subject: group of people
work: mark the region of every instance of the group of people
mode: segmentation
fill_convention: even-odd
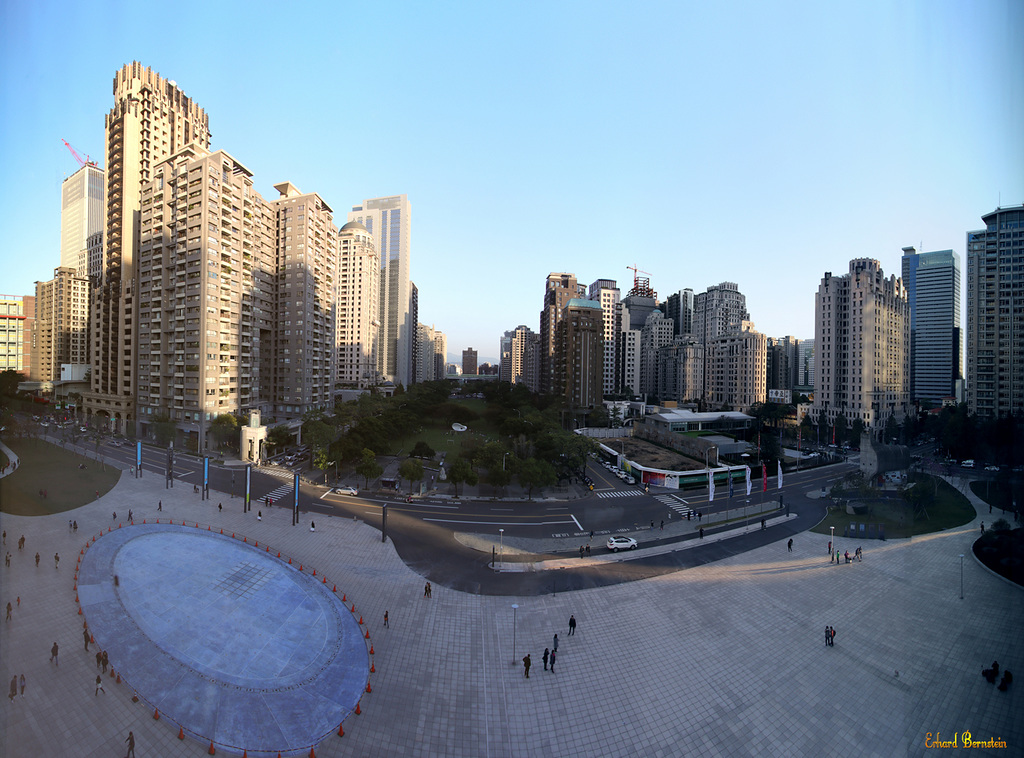
[[[848,549],[842,554],[842,560],[838,549],[832,551],[832,543],[829,542],[830,563],[840,564],[841,562],[850,563],[856,561],[862,561],[862,547],[857,547],[855,551],[852,557]]]
[[[19,677],[15,675],[12,678],[10,685],[9,699],[13,702],[19,693],[18,691],[19,687]],[[20,693],[23,697],[24,695],[26,684],[26,679],[24,674],[20,674]]]
[[[550,648],[546,647],[543,653],[542,658],[544,670],[554,672],[556,662],[559,643],[558,633],[554,633],[552,645]],[[529,678],[532,664],[531,654],[527,653],[522,660],[524,667],[524,674],[525,678]],[[569,630],[568,635],[574,635],[576,630],[577,624],[575,617],[571,613],[569,621]]]
[[[993,661],[991,668],[982,670],[982,675],[990,684],[994,684],[1000,673],[1000,667],[998,661]],[[1013,679],[1012,674],[1009,670],[1003,670],[1002,678],[997,688],[1001,691],[1006,692]]]
[[[834,646],[835,631],[833,627],[829,626],[826,626],[825,633],[825,646]]]

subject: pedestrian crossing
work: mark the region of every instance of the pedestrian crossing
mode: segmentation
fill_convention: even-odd
[[[261,501],[266,502],[266,498],[270,498],[272,505],[277,504],[286,504],[287,497],[287,503],[292,504],[294,503],[293,495],[294,491],[294,484],[284,484],[261,498]]]
[[[666,493],[664,494],[655,495],[655,499],[680,514],[681,518],[686,518],[688,514],[693,513],[692,509],[680,497],[676,495]]]
[[[614,498],[638,496],[647,494],[640,490],[628,490],[626,491],[619,491],[597,492],[596,495],[599,498]]]
[[[263,466],[258,469],[259,472],[276,478],[285,480],[292,483],[294,479],[294,473],[286,468],[271,466]]]

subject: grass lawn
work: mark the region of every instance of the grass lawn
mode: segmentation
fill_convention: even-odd
[[[916,521],[910,521],[910,507],[901,499],[858,500],[870,504],[870,512],[865,514],[847,514],[844,508],[829,506],[827,517],[810,531],[821,534],[829,534],[829,527],[834,526],[838,536],[853,522],[883,524],[886,538],[902,538],[935,532],[965,524],[974,519],[977,513],[964,495],[944,481],[933,477],[924,477],[928,480],[916,486],[930,487],[933,479],[937,482],[938,488],[935,501],[927,507],[928,518],[919,517]]]
[[[96,499],[96,491],[101,495],[113,488],[120,476],[120,470],[108,465],[104,469],[96,461],[65,450],[56,445],[36,439],[24,439],[5,442],[21,460],[17,471],[0,480],[0,511],[16,515],[47,515],[71,510]],[[45,499],[40,495],[40,490],[46,490],[47,495]],[[86,469],[78,469],[83,462]]]
[[[403,455],[408,455],[417,441],[424,441],[438,453],[446,452],[450,457],[460,453],[463,442],[467,442],[471,439],[480,439],[481,435],[490,440],[497,433],[483,416],[487,403],[482,399],[458,400],[459,405],[469,408],[481,416],[468,423],[468,430],[464,432],[453,432],[450,426],[440,421],[429,421],[422,426],[421,430],[395,440],[392,444],[392,449],[396,454],[400,448]]]
[[[1012,514],[1014,501],[1019,507],[1024,505],[1024,483],[976,481],[972,481],[970,485],[974,494],[995,508],[1004,510]]]

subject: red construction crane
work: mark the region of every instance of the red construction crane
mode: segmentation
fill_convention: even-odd
[[[650,273],[639,269],[635,266],[626,266],[627,270],[632,270],[634,273],[634,285],[628,294],[630,296],[641,296],[656,299],[657,295],[650,287],[650,279],[639,277],[638,274],[646,274],[650,277]]]
[[[89,156],[87,155],[84,161],[82,159],[70,144],[66,140],[62,139],[63,142],[78,163],[81,168],[87,165],[96,166],[96,162],[89,160]]]

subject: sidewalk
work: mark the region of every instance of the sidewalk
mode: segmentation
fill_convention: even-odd
[[[106,684],[107,695],[94,696],[95,661],[84,652],[72,578],[76,557],[87,539],[112,523],[111,512],[152,519],[162,499],[161,518],[188,519],[260,540],[335,578],[367,623],[375,650],[371,693],[362,695],[362,714],[344,721],[344,737],[330,736],[316,747],[316,756],[381,755],[490,757],[680,755],[715,756],[924,755],[927,733],[947,739],[968,729],[975,740],[1002,739],[1009,748],[986,753],[1009,756],[1023,748],[1024,652],[1016,643],[1024,613],[1024,591],[993,576],[970,557],[981,520],[937,534],[870,545],[861,564],[829,566],[825,536],[801,532],[789,554],[785,539],[708,565],[609,587],[530,597],[479,596],[435,586],[432,599],[423,599],[423,578],[405,565],[376,530],[354,520],[316,516],[317,532],[291,525],[286,509],[264,509],[262,522],[225,494],[204,502],[187,486],[165,490],[161,476],[124,477],[106,497],[68,513],[36,518],[1,515],[13,563],[0,574],[0,604],[22,598],[2,630],[0,677],[26,674],[26,695],[3,704],[0,755],[120,757],[129,728],[135,732],[139,756],[206,756],[208,746],[178,735],[167,719],[159,720],[122,685]],[[1008,692],[999,692],[979,675],[995,659],[1019,676]],[[540,656],[556,632],[560,639],[556,673],[543,670]],[[823,647],[824,625],[837,629],[835,648]],[[530,679],[523,678],[521,658],[529,651],[534,663]],[[60,667],[47,661],[54,640],[61,645]],[[570,613],[580,623],[575,636],[567,636]],[[81,524],[77,536],[66,529],[68,516]],[[959,598],[962,553],[965,599]],[[53,569],[52,553],[62,555],[61,569]],[[389,611],[390,629],[382,628],[383,611]],[[26,550],[14,549],[24,533]],[[34,567],[35,551],[47,558]]]

